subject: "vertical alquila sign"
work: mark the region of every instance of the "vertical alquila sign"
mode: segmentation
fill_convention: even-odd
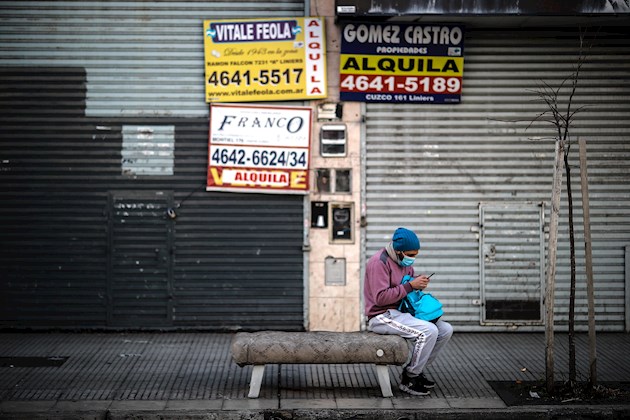
[[[314,17],[298,18],[281,18],[204,21],[204,45],[206,102],[227,102],[278,101],[325,98],[327,94],[324,28],[323,18]]]
[[[390,23],[346,23],[342,29],[342,35],[340,69],[340,99],[348,101],[414,103],[434,103],[453,104],[461,102],[464,56],[464,27],[453,25],[402,24]]]

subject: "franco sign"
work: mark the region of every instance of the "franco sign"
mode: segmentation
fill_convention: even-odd
[[[270,193],[307,193],[309,182],[309,154],[311,139],[311,107],[280,107],[247,105],[213,104],[210,110],[210,128],[207,190]]]

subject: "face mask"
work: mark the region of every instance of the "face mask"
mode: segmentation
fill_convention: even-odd
[[[403,254],[403,258],[400,262],[400,265],[404,267],[406,267],[410,266],[415,262],[415,258],[414,257],[410,257],[406,255]]]

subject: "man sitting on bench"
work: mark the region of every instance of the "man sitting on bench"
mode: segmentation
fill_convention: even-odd
[[[421,320],[408,313],[398,311],[401,302],[412,290],[424,290],[431,280],[425,275],[415,276],[412,266],[420,248],[420,241],[413,231],[400,227],[396,230],[390,243],[370,258],[366,266],[364,285],[365,312],[368,319],[368,330],[380,334],[396,334],[412,342],[413,347],[409,363],[403,367],[400,389],[413,395],[429,395],[429,389],[436,385],[423,374],[424,368],[436,358],[451,338],[453,330],[450,324],[440,319],[433,322]],[[408,275],[416,278],[402,285],[402,278]]]

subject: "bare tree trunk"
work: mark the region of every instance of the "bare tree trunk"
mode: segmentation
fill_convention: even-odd
[[[546,275],[545,305],[546,313],[546,379],[548,392],[553,395],[554,387],[553,355],[554,347],[554,306],[558,232],[558,224],[563,165],[566,169],[567,177],[567,192],[569,200],[569,214],[571,265],[571,282],[569,328],[569,346],[570,380],[574,383],[576,378],[575,361],[574,325],[575,321],[575,254],[572,198],[571,189],[570,168],[568,164],[568,154],[570,146],[570,129],[574,116],[581,108],[572,111],[573,100],[580,77],[580,70],[585,60],[583,45],[585,32],[580,31],[580,51],[574,73],[562,82],[556,89],[547,83],[543,84],[537,92],[541,100],[547,105],[547,109],[538,115],[533,121],[540,120],[552,124],[556,130],[556,149],[553,180],[549,243],[548,248],[548,263]],[[567,101],[566,112],[561,111],[560,107],[563,102],[561,98],[564,85],[567,80],[572,81]]]
[[[585,250],[585,260],[587,280],[588,316],[589,344],[589,366],[590,370],[589,385],[592,387],[597,384],[597,370],[596,366],[597,362],[594,304],[594,291],[592,261],[592,248],[590,228],[590,215],[589,200],[588,181],[586,157],[586,143],[584,139],[579,139],[579,150],[583,215]]]
[[[564,153],[564,159],[566,178],[566,183],[568,203],[568,217],[569,229],[570,251],[570,290],[569,313],[568,324],[569,332],[568,336],[569,348],[569,380],[572,387],[576,380],[576,360],[575,337],[575,311],[576,277],[575,244],[573,216],[573,208],[571,182],[571,171],[568,159],[568,153]]]
[[[546,273],[545,304],[546,314],[546,328],[545,332],[546,342],[546,386],[548,393],[554,394],[554,311],[555,283],[557,254],[558,226],[562,180],[562,175],[564,163],[564,150],[565,144],[564,139],[561,137],[555,141],[555,157],[551,204],[550,226],[548,252],[548,263]]]

